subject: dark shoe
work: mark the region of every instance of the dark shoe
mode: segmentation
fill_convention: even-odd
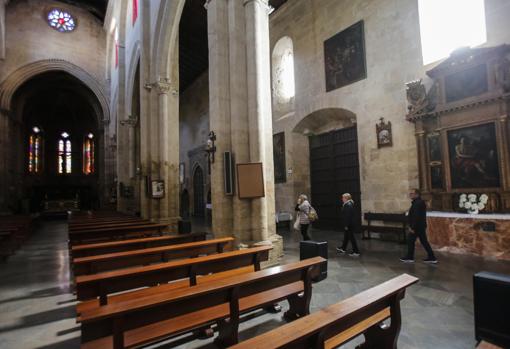
[[[433,258],[426,258],[428,259],[424,259],[423,262],[429,264],[436,264],[438,263],[437,259]]]
[[[342,254],[344,254],[347,252],[342,248],[338,247],[337,246],[336,251]]]
[[[413,263],[416,261],[412,258],[406,257],[401,257],[400,260],[401,262],[406,263]]]
[[[360,255],[360,253],[356,252],[352,252],[348,255],[351,257],[359,257]]]

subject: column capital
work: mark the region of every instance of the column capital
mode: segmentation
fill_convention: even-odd
[[[269,6],[268,0],[244,0],[243,3],[244,7],[245,6],[252,2],[258,2],[258,3],[267,7]]]
[[[159,95],[166,94],[171,91],[172,95],[178,95],[178,91],[174,86],[170,80],[169,78],[161,78],[161,77],[155,82],[151,83],[147,83],[143,86],[149,91],[153,90],[151,89],[155,87]]]

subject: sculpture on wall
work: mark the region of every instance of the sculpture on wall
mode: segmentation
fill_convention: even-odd
[[[429,112],[435,109],[437,102],[437,84],[433,84],[427,93],[425,87],[422,82],[422,79],[406,83],[406,92],[408,104],[408,110],[407,119],[411,119],[415,116],[424,113]]]
[[[391,122],[384,122],[384,118],[380,117],[380,123],[376,124],[376,128],[377,142],[378,148],[380,148],[386,146],[392,146],[392,135]]]

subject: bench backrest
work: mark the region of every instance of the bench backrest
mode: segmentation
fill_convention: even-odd
[[[380,332],[386,332],[387,336],[383,336],[377,339],[376,345],[368,347],[387,348],[395,348],[397,336],[400,330],[401,323],[399,302],[404,296],[406,288],[417,282],[418,278],[405,274],[403,274],[384,283],[362,292],[352,297],[327,307],[307,316],[256,337],[247,340],[232,347],[236,349],[277,348],[327,348],[339,346],[361,333],[351,331],[351,336],[345,335],[340,338],[336,336],[388,308],[391,319],[391,328]],[[370,335],[364,338],[371,340]]]
[[[311,285],[311,278],[318,275],[320,265],[326,261],[321,256],[251,273],[234,276],[175,291],[115,304],[109,304],[82,314],[77,321],[81,322],[82,338],[82,343],[110,335],[114,335],[114,343],[122,342],[124,331],[159,322],[167,319],[204,309],[227,304],[229,311],[228,316],[235,318],[239,316],[239,299],[245,297],[256,294],[282,286],[301,281],[307,285]],[[312,292],[310,286],[308,292]]]
[[[128,251],[78,258],[73,259],[73,269],[75,276],[90,274],[102,271],[117,269],[138,265],[141,265],[158,262],[165,262],[171,259],[195,257],[203,254],[220,253],[230,248],[234,240],[231,236],[224,238],[214,239],[180,244]]]
[[[392,222],[396,222],[407,223],[407,217],[405,214],[401,213],[377,213],[367,212],[365,213],[364,214],[364,219],[368,221],[371,220],[379,221]]]
[[[148,234],[161,234],[162,231],[168,228],[168,224],[157,224],[154,223],[150,224],[142,224],[144,225],[135,224],[123,227],[114,227],[97,229],[93,229],[85,231],[73,231],[68,233],[71,244],[79,243],[84,241],[97,239],[110,240],[135,236],[142,236]]]
[[[207,232],[199,232],[195,233],[176,235],[168,235],[145,238],[139,238],[90,244],[78,245],[71,246],[71,253],[74,258],[98,255],[132,250],[159,246],[172,245],[197,241],[202,241],[206,239]]]
[[[76,278],[76,289],[77,299],[81,301],[98,297],[103,304],[107,304],[107,295],[118,292],[165,283],[184,278],[188,278],[190,287],[196,285],[196,280],[197,276],[229,270],[246,266],[253,265],[255,271],[260,269],[260,262],[267,261],[271,246],[261,246],[243,250],[239,250],[206,256],[169,262],[148,266],[132,268],[109,272],[91,275],[80,276]]]

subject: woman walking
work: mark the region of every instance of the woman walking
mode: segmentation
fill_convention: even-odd
[[[308,200],[306,195],[300,194],[298,198],[295,210],[297,213],[297,219],[299,220],[301,235],[302,233],[303,240],[310,240],[310,237],[308,235],[308,230],[310,222],[308,216],[311,210],[311,206]]]

